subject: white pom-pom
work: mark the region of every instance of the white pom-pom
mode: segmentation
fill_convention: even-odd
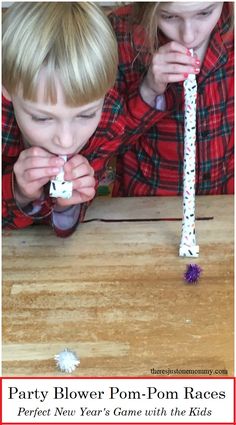
[[[69,373],[73,372],[75,369],[80,363],[80,361],[74,352],[70,350],[66,349],[65,350],[54,356],[55,361],[57,366],[61,371]]]

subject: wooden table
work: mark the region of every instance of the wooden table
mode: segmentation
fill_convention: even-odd
[[[18,231],[5,231],[3,237],[3,376],[57,376],[63,374],[56,369],[53,356],[65,348],[70,348],[79,356],[81,364],[72,375],[77,376],[155,376],[161,376],[158,371],[170,369],[183,376],[189,374],[188,369],[201,375],[200,370],[212,370],[212,376],[233,376],[233,196],[197,197],[197,217],[214,217],[207,220],[200,220],[196,222],[197,240],[200,246],[200,257],[196,259],[180,258],[178,254],[181,230],[181,221],[127,221],[107,222],[95,221],[82,224],[73,236],[65,240],[57,238],[49,227],[35,226]],[[139,198],[97,198],[87,212],[86,219],[99,218],[121,220],[125,219],[182,218],[182,198]],[[191,262],[197,263],[204,269],[199,284],[187,285],[182,278],[186,267]]]

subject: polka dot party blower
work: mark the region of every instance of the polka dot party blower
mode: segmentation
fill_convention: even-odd
[[[184,82],[185,113],[184,120],[184,158],[183,181],[183,209],[182,230],[181,241],[179,249],[179,256],[194,257],[199,257],[199,247],[196,243],[195,226],[195,174],[196,152],[196,109],[197,87],[196,77],[195,74],[189,74],[187,79]],[[194,51],[190,49],[192,56]]]

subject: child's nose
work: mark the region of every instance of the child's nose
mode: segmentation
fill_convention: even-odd
[[[195,34],[193,26],[191,22],[190,21],[183,23],[181,30],[181,35],[180,35],[182,39],[183,44],[190,48],[191,44],[192,43],[193,43],[195,38]]]
[[[62,126],[57,133],[57,138],[56,136],[57,144],[66,149],[67,148],[69,148],[73,146],[73,139],[74,139],[70,126]]]

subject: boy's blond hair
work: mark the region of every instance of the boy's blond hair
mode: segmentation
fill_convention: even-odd
[[[101,98],[113,86],[116,76],[118,59],[116,39],[108,19],[97,5],[89,2],[22,2],[16,3],[4,13],[3,20],[2,63],[3,68],[2,77],[3,85],[11,95],[21,89],[24,98],[37,102],[37,91],[39,74],[42,69],[46,70],[47,81],[46,85],[45,100],[56,103],[55,77],[59,78],[65,97],[65,101],[68,106],[81,106]]]

